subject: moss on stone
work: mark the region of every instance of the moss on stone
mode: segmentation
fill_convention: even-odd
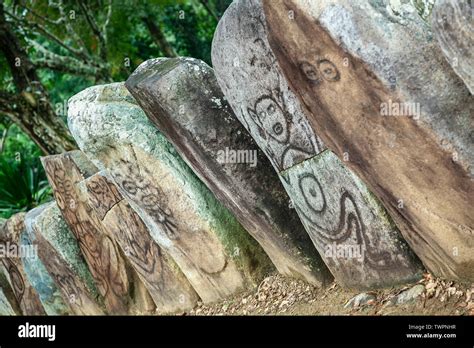
[[[41,302],[48,316],[49,315],[65,315],[69,314],[69,307],[64,302],[60,291],[57,287],[44,265],[37,256],[33,258],[22,258],[25,273],[30,283],[37,292]],[[29,234],[25,231],[20,235],[20,245],[24,247],[31,247],[33,244]]]
[[[70,99],[69,126],[82,150],[94,156],[96,165],[102,170],[108,169],[104,163],[107,159],[107,147],[114,148],[116,143],[125,146],[129,143],[135,151],[139,151],[156,160],[173,172],[174,179],[179,181],[184,192],[190,197],[196,212],[203,220],[208,222],[210,226],[222,243],[228,255],[232,256],[238,267],[247,275],[255,277],[254,272],[265,272],[272,267],[268,257],[257,243],[238,222],[228,210],[216,199],[212,193],[178,154],[172,145],[151,122],[126,89],[122,82],[88,88]],[[160,62],[163,72],[174,67],[178,61],[171,60],[167,62]],[[88,107],[84,108],[84,101],[88,101]],[[239,254],[235,253],[238,246]]]
[[[14,315],[16,314],[5,295],[2,288],[0,288],[0,315]]]
[[[64,220],[59,209],[55,203],[50,203],[36,218],[35,224],[38,232],[42,233],[44,237],[62,257],[71,269],[82,281],[95,298],[99,296],[92,276],[83,257],[79,246],[77,240]]]

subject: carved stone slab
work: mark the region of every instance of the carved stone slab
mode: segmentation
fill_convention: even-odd
[[[90,177],[84,181],[88,191],[90,204],[106,227],[112,235],[135,270],[156,304],[158,313],[170,313],[193,308],[197,302],[198,296],[176,264],[158,245],[151,237],[145,224],[138,215],[123,198],[115,185],[100,172]]]
[[[65,154],[43,157],[42,162],[59,208],[65,220],[78,241],[79,245],[93,277],[97,288],[104,301],[108,313],[121,314],[127,314],[130,300],[129,295],[130,285],[125,261],[116,244],[106,232],[100,220],[90,206],[87,200],[79,189],[78,184],[86,177],[92,174],[81,163],[87,163],[87,159],[78,150]],[[84,169],[81,173],[80,167]]]
[[[280,181],[271,164],[255,142],[235,116],[224,98],[211,68],[202,61],[189,58],[178,58],[174,59],[153,59],[142,64],[127,80],[126,86],[135,97],[149,118],[172,143],[185,161],[223,204],[231,211],[245,228],[259,243],[281,274],[302,278],[316,285],[327,282],[331,276],[311,242],[295,211],[289,208],[289,199]]]
[[[288,168],[323,151],[325,146],[312,130],[300,106],[297,98],[289,88],[286,79],[282,76],[275,57],[270,48],[266,36],[266,29],[260,1],[235,1],[229,7],[219,23],[215,33],[212,49],[212,59],[218,82],[227,100],[234,110],[235,114],[270,160],[278,172]]]
[[[23,314],[26,315],[43,315],[45,312],[40,300],[37,292],[29,281],[25,273],[22,261],[25,256],[35,257],[33,248],[28,250],[28,255],[24,255],[21,250],[20,245],[20,236],[25,228],[24,221],[25,217],[25,213],[17,213],[0,226],[0,242],[2,245],[3,252],[9,253],[4,255],[0,255],[0,262],[5,270],[4,275],[7,279]]]
[[[316,247],[338,282],[347,286],[361,288],[388,286],[413,280],[420,276],[421,266],[404,242],[399,232],[383,208],[364,186],[360,179],[354,175],[332,154],[325,150],[320,140],[321,147],[303,158],[291,160],[286,167],[276,165],[287,191]],[[212,55],[218,81],[237,116],[271,159],[275,151],[268,151],[276,128],[280,129],[281,124],[286,125],[282,134],[291,133],[297,139],[319,139],[315,134],[325,130],[320,128],[313,128],[309,125],[304,107],[289,88],[267,39],[268,33],[261,1],[235,1],[227,10],[217,28],[214,39]],[[383,267],[374,267],[369,258],[346,255],[343,250],[356,251],[366,247],[364,254],[383,255],[386,260]],[[322,202],[324,211],[306,209],[308,197]],[[268,91],[278,90],[281,97],[262,107],[258,104],[268,99]],[[252,114],[263,120],[258,128],[251,126]],[[302,68],[311,76],[318,77],[309,64],[303,64]],[[319,166],[326,169],[318,173]],[[337,257],[336,250],[342,250]]]
[[[47,315],[67,315],[71,314],[71,310],[69,304],[65,302],[61,291],[58,287],[39,257],[24,257],[22,261],[26,277],[31,285],[37,292],[42,305]],[[24,248],[32,249],[36,247],[35,243],[29,239],[30,237],[26,229],[20,234],[20,245]]]
[[[327,1],[263,1],[270,44],[281,68],[294,91],[308,110],[308,118],[314,129],[320,129],[325,144],[341,158],[347,153],[350,159],[347,163],[384,203],[408,242],[427,268],[435,275],[451,279],[474,280],[474,216],[471,211],[474,204],[474,150],[472,136],[474,124],[474,100],[470,92],[448,64],[428,28],[409,3],[395,11],[391,10],[392,2],[386,1],[371,2],[366,0],[354,2],[335,0]]]
[[[68,122],[72,133],[81,149],[102,169],[107,170],[122,194],[146,224],[153,238],[176,262],[203,301],[208,302],[223,298],[257,283],[266,274],[271,263],[263,251],[234,218],[218,201],[177,154],[171,145],[149,121],[122,83],[90,87],[69,100]]]
[[[71,314],[79,315],[99,315],[104,314],[101,304],[97,303],[98,294],[92,277],[82,256],[80,249],[74,236],[63,219],[60,211],[55,202],[51,202],[36,208],[28,212],[25,218],[26,231],[29,239],[37,248],[38,256],[59,290],[61,292],[64,303],[69,306]]]
[[[3,316],[16,315],[20,313],[15,312],[15,310],[12,306],[4,292],[2,288],[0,288],[0,315]]]
[[[342,285],[354,288],[377,288],[405,282],[415,281],[422,276],[422,270],[417,259],[400,237],[398,230],[377,199],[355,175],[351,173],[331,151],[327,150],[317,156],[303,162],[282,173],[287,190],[294,199],[295,206],[307,230],[328,266]]]
[[[5,313],[2,315],[20,315],[22,314],[20,306],[18,303],[15,295],[9,280],[9,276],[3,264],[0,261],[0,287],[2,300],[1,298],[0,303],[1,301],[0,308],[1,306],[0,313]],[[0,226],[7,221],[6,219],[0,218]],[[11,314],[12,310],[14,314]]]
[[[442,50],[451,66],[466,84],[472,94],[474,94],[474,6],[471,1],[465,0],[437,0],[434,4],[432,15],[432,29]]]

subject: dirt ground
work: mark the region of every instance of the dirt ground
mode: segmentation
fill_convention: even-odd
[[[344,307],[355,296],[363,292],[343,289],[335,283],[323,289],[319,289],[303,281],[286,278],[280,275],[271,275],[263,280],[256,291],[248,292],[227,300],[209,305],[200,304],[186,315],[474,315],[474,284],[460,284],[435,278],[426,273],[423,278],[416,284],[381,290],[366,292],[362,296],[368,299],[363,304]],[[418,285],[419,296],[403,304],[389,305],[396,296]]]

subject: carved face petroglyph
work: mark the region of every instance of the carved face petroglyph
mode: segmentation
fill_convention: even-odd
[[[289,116],[286,116],[282,107],[270,96],[265,96],[256,101],[255,107],[255,112],[260,125],[267,133],[272,138],[281,143],[287,143],[290,135],[288,121]]]
[[[276,59],[267,42],[258,36],[247,45],[245,69],[239,69],[243,77],[242,85],[249,84],[249,76],[255,77],[252,81],[253,88],[248,91],[258,91],[256,95],[248,94],[247,99],[250,104],[246,107],[248,114],[244,117],[246,126],[259,143],[266,154],[271,160],[274,166],[280,171],[302,161],[312,155],[319,146],[310,128],[301,112],[295,105],[296,101],[289,95],[289,89],[281,75]],[[308,65],[308,73],[313,70],[320,75],[316,68]]]
[[[282,170],[305,159],[307,155],[314,152],[314,148],[306,133],[302,132],[300,128],[292,128],[295,126],[292,113],[288,111],[284,102],[282,94],[278,88],[269,93],[260,97],[255,101],[253,108],[247,108],[249,116],[258,129],[258,133],[265,143],[264,151],[272,160],[278,169]]]
[[[249,61],[251,67],[258,71],[260,76],[265,79],[267,83],[275,84],[279,84],[279,77],[277,71],[273,68],[276,63],[276,59],[272,53],[268,48],[265,43],[261,38],[256,38],[253,42],[249,47],[250,58]]]
[[[339,80],[340,78],[340,74],[338,70],[334,64],[330,61],[326,59],[321,59],[323,60],[318,61],[317,66],[323,77],[326,81],[334,82]]]
[[[300,64],[300,68],[303,73],[306,77],[309,80],[313,82],[318,83],[321,81],[320,75],[317,69],[310,63],[306,61],[302,61]]]
[[[314,83],[320,83],[323,79],[330,82],[335,82],[340,80],[340,74],[337,68],[334,63],[327,59],[317,59],[314,64],[308,61],[301,61],[299,65],[301,71],[308,80]]]

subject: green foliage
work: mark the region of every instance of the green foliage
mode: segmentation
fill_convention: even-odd
[[[210,48],[215,27],[217,24],[216,20],[203,9],[195,7],[188,3],[179,5],[167,6],[164,11],[161,20],[165,28],[173,33],[174,37],[173,45],[180,56],[188,56],[204,60],[207,64],[211,64],[210,53]]]
[[[3,149],[0,159],[0,217],[7,218],[16,213],[22,211],[26,211],[42,203],[51,199],[51,190],[48,185],[45,173],[39,159],[41,152],[39,148],[15,125],[11,125],[8,130],[8,135],[5,141]],[[3,134],[3,132],[8,125],[4,122],[0,127],[0,134]]]
[[[7,218],[18,212],[30,210],[38,205],[51,199],[51,190],[46,179],[42,166],[38,157],[28,159],[18,154],[15,159],[0,158],[0,217]]]
[[[14,124],[9,127],[7,137],[4,144],[3,150],[0,154],[1,158],[7,160],[18,158],[18,154],[20,154],[28,161],[35,158],[41,156],[41,152],[37,145],[31,141],[29,137],[17,126]],[[0,134],[2,134],[4,130],[7,126],[0,123]]]
[[[63,1],[65,18],[61,17],[60,10],[46,1],[25,0],[20,2],[13,0],[6,0],[4,4],[8,11],[24,21],[20,23],[8,16],[16,34],[33,62],[37,62],[44,58],[38,45],[59,57],[72,58],[82,65],[106,66],[107,74],[76,74],[38,65],[37,72],[41,82],[48,92],[50,101],[58,115],[65,119],[67,112],[67,99],[89,86],[111,80],[116,81],[124,81],[134,69],[145,60],[164,55],[156,40],[152,36],[143,20],[145,16],[153,19],[167,41],[179,55],[199,58],[211,65],[211,44],[217,21],[216,17],[220,17],[232,0],[149,0],[145,1],[131,0],[114,0],[109,23],[105,26],[107,15],[106,2],[99,0],[85,1],[101,31],[105,28],[107,40],[105,61],[99,54],[99,41],[76,1]],[[0,217],[7,217],[19,211],[29,210],[44,201],[51,199],[51,191],[48,187],[45,174],[39,160],[41,151],[17,125],[12,125],[7,115],[2,115],[0,107],[0,138],[4,134],[4,130],[8,128],[8,136],[0,141]],[[4,56],[0,54],[0,90],[14,92],[15,88],[10,70]],[[78,50],[84,50],[90,58],[81,58],[39,30],[37,25],[42,26],[66,46]],[[77,35],[71,36],[70,30],[66,30],[66,22]]]

